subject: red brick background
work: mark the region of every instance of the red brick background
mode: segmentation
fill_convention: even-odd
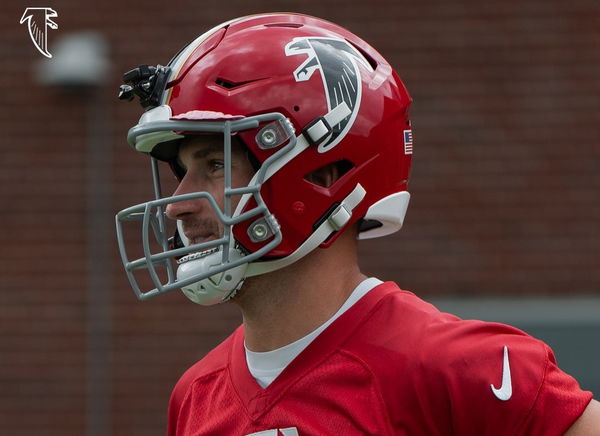
[[[421,295],[537,294],[592,294],[600,289],[599,251],[600,247],[600,4],[597,0],[485,2],[470,0],[418,2],[377,0],[372,2],[312,1],[239,1],[124,1],[86,2],[48,1],[35,4],[6,0],[0,6],[0,224],[2,240],[0,255],[0,433],[20,435],[163,435],[168,392],[182,371],[227,335],[240,320],[234,307],[206,308],[195,307],[176,292],[145,303],[136,302],[118,263],[112,219],[118,210],[151,197],[150,175],[146,160],[132,152],[125,143],[126,130],[139,118],[139,106],[115,100],[121,73],[141,63],[166,63],[179,48],[211,26],[236,16],[268,10],[293,10],[327,18],[352,30],[378,48],[396,68],[414,97],[412,115],[415,149],[411,189],[413,197],[404,230],[394,237],[362,244],[364,270],[383,279],[392,279]],[[52,6],[58,13],[59,28],[49,34],[49,47],[61,35],[86,30],[100,31],[110,43],[111,71],[98,97],[71,95],[36,84],[31,71],[42,57],[33,47],[24,25],[17,24],[26,6]],[[106,152],[90,164],[86,155],[91,117],[107,117],[103,131],[91,138]],[[102,186],[89,186],[93,176],[106,179]],[[91,112],[90,99],[99,102]]]

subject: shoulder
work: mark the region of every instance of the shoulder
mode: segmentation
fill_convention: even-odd
[[[420,357],[424,376],[428,381],[430,395],[443,398],[451,407],[457,431],[462,434],[470,434],[485,428],[488,434],[493,434],[562,435],[580,415],[591,398],[591,393],[582,391],[575,379],[559,369],[552,349],[543,342],[514,327],[498,323],[457,319],[456,321],[443,323],[432,323],[427,330],[424,352]],[[471,412],[475,406],[479,413],[474,417]]]
[[[402,290],[392,283],[381,284],[387,291],[381,295],[377,303],[363,320],[364,324],[350,340],[347,345],[351,348],[355,346],[359,348],[365,343],[373,347],[384,347],[396,354],[406,354],[410,361],[418,362],[418,365],[433,371],[446,369],[451,362],[467,362],[473,360],[481,363],[483,359],[494,360],[499,352],[501,360],[504,346],[526,354],[531,358],[545,362],[548,358],[549,348],[542,342],[514,327],[505,324],[473,320],[464,320],[452,314],[441,312],[434,306],[408,291]]]
[[[394,282],[385,282],[372,290],[363,298],[370,299],[369,303],[364,305],[369,309],[367,313],[363,311],[358,312],[360,322],[365,325],[358,330],[358,337],[355,343],[372,342],[375,346],[377,342],[388,344],[397,344],[393,349],[404,348],[412,348],[412,345],[421,344],[423,340],[436,339],[431,336],[436,334],[437,329],[441,326],[440,332],[444,331],[445,327],[452,326],[461,319],[453,315],[439,311],[436,307],[418,297],[412,292],[400,289]]]
[[[415,405],[414,416],[419,415],[432,426],[453,427],[458,434],[521,434],[525,428],[530,432],[522,434],[560,434],[577,418],[591,398],[591,394],[580,389],[576,381],[558,368],[552,350],[544,343],[516,328],[504,324],[461,319],[451,314],[444,313],[409,292],[397,289],[382,297],[356,335],[349,340],[345,349],[363,363],[378,381],[382,395],[394,415],[394,408],[402,409],[410,401]]]

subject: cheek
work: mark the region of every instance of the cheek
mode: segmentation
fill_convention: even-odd
[[[222,210],[223,210],[224,204],[224,188],[221,184],[221,186],[215,188],[208,191],[213,197],[221,209]]]
[[[240,187],[247,186],[251,180],[255,173],[249,162],[244,158],[241,163],[238,164],[238,168],[233,172],[232,176],[232,185],[235,187]]]
[[[233,174],[232,181],[232,185],[234,188],[239,187],[243,187],[247,186],[254,175],[254,171],[251,168],[247,169],[245,167],[243,171],[238,171]],[[232,208],[234,211],[242,196],[236,196],[232,198]]]

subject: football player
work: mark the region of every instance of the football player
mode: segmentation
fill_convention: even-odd
[[[138,124],[129,131],[128,142],[138,151],[147,154],[152,165],[156,198],[118,213],[117,230],[123,264],[134,291],[141,300],[180,288],[191,301],[205,306],[231,301],[240,307],[244,322],[232,335],[184,374],[173,390],[169,408],[168,435],[600,435],[600,406],[574,379],[558,369],[552,350],[545,344],[508,325],[463,320],[441,311],[394,284],[363,275],[357,263],[357,240],[385,236],[401,228],[409,200],[407,188],[413,143],[408,113],[411,98],[397,74],[377,51],[352,33],[330,22],[300,14],[276,13],[238,18],[214,27],[187,45],[165,66],[141,66],[126,73],[121,99],[138,98],[145,110]],[[179,182],[174,194],[162,197],[159,164],[166,161]],[[131,221],[141,224],[140,252],[134,256],[124,234]],[[147,271],[150,281],[139,277]]]

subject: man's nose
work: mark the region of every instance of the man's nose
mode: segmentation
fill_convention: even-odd
[[[175,220],[177,219],[181,219],[187,215],[190,215],[198,213],[206,206],[206,200],[197,198],[194,199],[169,203],[166,208],[166,215],[170,218]],[[186,174],[173,194],[173,196],[203,191],[202,187],[190,177]]]

